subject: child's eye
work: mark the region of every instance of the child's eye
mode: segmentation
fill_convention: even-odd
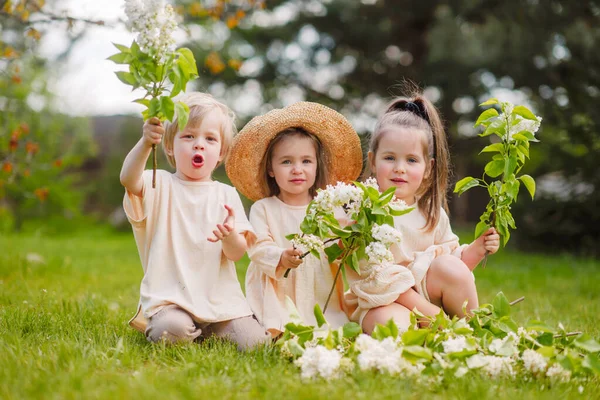
[[[217,142],[217,138],[215,137],[209,136],[208,138],[207,136],[207,141],[212,141]]]
[[[189,138],[193,138],[193,135],[189,134],[185,134],[187,135],[183,135],[183,138],[187,138],[185,139]]]
[[[389,161],[393,161],[396,159],[392,156],[386,156],[385,155],[384,160]]]
[[[306,159],[302,161],[304,162],[302,163],[308,164],[312,163],[312,160],[308,159]]]
[[[414,158],[410,158],[407,160],[411,163],[417,163],[418,161],[418,160]]]
[[[283,159],[282,164],[291,164],[291,161],[289,160],[284,160]]]

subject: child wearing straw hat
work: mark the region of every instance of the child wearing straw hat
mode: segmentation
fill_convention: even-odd
[[[137,315],[129,322],[131,326],[144,333],[149,341],[189,342],[201,337],[215,336],[229,338],[242,350],[269,341],[270,336],[254,317],[241,289],[236,273],[234,262],[243,256],[254,234],[245,214],[240,198],[234,188],[212,180],[212,172],[227,157],[235,130],[234,116],[231,110],[208,94],[191,92],[180,99],[190,108],[189,121],[184,129],[179,129],[177,121],[163,126],[156,118],[144,123],[143,136],[126,157],[121,172],[121,182],[126,189],[123,206],[132,226],[144,272]],[[162,143],[170,164],[177,169],[175,173],[157,170],[156,187],[152,189],[152,171],[144,169],[153,144]]]
[[[318,188],[323,188],[330,183],[354,181],[362,170],[362,154],[359,137],[344,116],[325,106],[309,102],[299,102],[282,109],[277,109],[251,120],[235,139],[226,171],[234,186],[249,199],[256,201],[250,211],[250,221],[258,238],[248,252],[251,260],[246,277],[246,296],[253,311],[259,320],[274,337],[280,334],[290,320],[286,302],[286,296],[293,301],[303,322],[316,325],[313,309],[317,302],[323,308],[333,283],[332,269],[324,252],[319,259],[311,255],[301,259],[301,252],[293,247],[285,236],[300,232],[300,225],[306,214],[306,207],[315,195]],[[339,281],[325,314],[328,323],[334,328],[341,326],[349,320],[342,307],[343,283]],[[288,277],[284,276],[287,269],[292,269]]]

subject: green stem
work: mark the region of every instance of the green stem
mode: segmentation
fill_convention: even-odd
[[[337,237],[335,238],[330,238],[323,242],[325,244],[329,243],[333,241],[341,239],[339,238],[341,237]],[[298,258],[303,259],[309,254],[310,254],[310,251],[307,251]],[[291,270],[289,267],[284,274],[284,278],[287,278]]]

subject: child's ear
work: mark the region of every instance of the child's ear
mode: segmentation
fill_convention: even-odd
[[[274,172],[270,169],[268,169],[267,172],[270,177],[274,178]]]
[[[163,142],[164,148],[165,153],[169,156],[172,157],[174,156],[172,146],[170,146],[167,142]]]

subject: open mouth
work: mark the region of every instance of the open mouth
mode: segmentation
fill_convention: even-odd
[[[201,155],[198,154],[194,156],[192,160],[192,165],[195,167],[200,167],[203,165],[204,161],[204,157]]]

